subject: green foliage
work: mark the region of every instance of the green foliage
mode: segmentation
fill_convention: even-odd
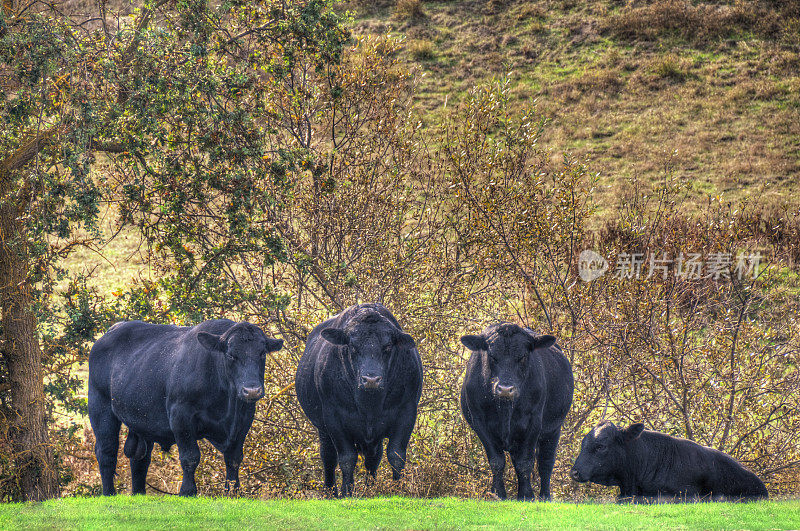
[[[336,86],[331,70],[339,61],[349,36],[324,1],[212,7],[202,3],[180,13],[183,17],[141,37],[140,53],[130,61],[131,87],[124,104],[108,111],[121,117],[108,133],[131,147],[119,157],[115,185],[120,189],[121,224],[135,224],[161,261],[164,275],[159,283],[174,318],[188,323],[223,315],[235,308],[250,306],[257,312],[285,306],[285,296],[275,292],[246,290],[226,277],[231,261],[243,256],[259,256],[265,268],[277,261],[288,260],[274,216],[296,184],[288,176],[317,164],[309,152],[310,131],[308,121],[323,110],[314,108],[324,91],[331,97]]]
[[[1,102],[0,171],[4,202],[22,205],[20,240],[14,246],[30,266],[26,282],[34,288],[51,422],[65,433],[60,442],[68,445],[78,426],[71,415],[85,411],[85,401],[74,397],[83,382],[74,372],[86,361],[91,341],[116,320],[129,318],[192,323],[250,305],[258,313],[287,306],[287,296],[267,289],[244,289],[227,274],[232,256],[257,255],[267,266],[278,260],[290,260],[269,211],[282,208],[278,194],[291,194],[293,183],[285,177],[288,172],[315,167],[304,141],[311,132],[304,123],[315,110],[304,106],[320,88],[331,96],[338,90],[328,70],[335,68],[351,38],[326,0],[213,5],[194,0],[171,5],[157,0],[144,3],[131,23],[89,30],[60,14],[4,6],[0,44],[0,72],[4,83]],[[100,206],[114,205],[120,216],[120,227],[136,225],[162,273],[157,283],[136,284],[112,301],[90,288],[82,277],[67,279],[60,262],[80,246],[97,249],[105,243],[98,227]],[[96,173],[99,152],[107,153],[114,170]],[[1,385],[2,414],[11,415],[7,385]],[[2,468],[0,481],[13,478],[13,470]],[[297,80],[314,75],[315,87]],[[154,17],[161,17],[158,27],[149,25]],[[1,372],[0,384],[5,384],[7,372]]]
[[[90,172],[94,158],[89,146],[95,118],[86,94],[87,64],[95,50],[90,42],[80,39],[65,20],[22,12],[15,14],[12,3],[4,3],[0,36],[0,69],[4,88],[0,99],[0,199],[5,217],[2,234],[5,260],[16,254],[14,261],[29,269],[13,272],[14,280],[10,281],[6,270],[3,282],[13,282],[18,293],[32,294],[32,299],[17,302],[21,309],[9,303],[9,295],[3,294],[4,322],[15,319],[26,323],[26,312],[34,312],[40,326],[41,342],[46,351],[42,361],[50,372],[44,387],[52,401],[48,405],[52,418],[57,404],[69,412],[79,412],[85,406],[72,395],[82,383],[68,368],[86,351],[86,341],[92,339],[95,331],[82,315],[87,309],[85,300],[70,308],[66,317],[56,316],[62,308],[53,298],[55,287],[65,276],[58,262],[75,247],[99,237],[97,226],[100,191]],[[0,498],[17,498],[33,495],[21,487],[21,479],[39,477],[43,467],[60,467],[61,462],[41,462],[52,452],[35,449],[27,466],[24,455],[19,462],[9,439],[16,436],[25,437],[37,430],[35,437],[44,435],[35,418],[27,418],[19,411],[33,411],[27,404],[11,403],[14,386],[19,390],[21,374],[11,377],[12,357],[20,354],[16,345],[33,339],[35,344],[22,347],[34,351],[40,347],[33,337],[9,337],[5,333],[0,371],[0,414],[5,420],[1,436]],[[34,390],[41,384],[35,380],[21,384]],[[55,473],[45,489],[52,493]],[[28,422],[35,423],[33,428],[20,426]],[[74,425],[67,428],[68,434],[74,433]]]

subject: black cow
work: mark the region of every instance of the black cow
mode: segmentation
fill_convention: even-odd
[[[728,455],[718,450],[700,445],[692,441],[645,429],[642,423],[633,424],[625,429],[620,429],[611,422],[602,421],[582,439],[581,451],[570,472],[571,477],[578,482],[592,482],[607,486],[619,486],[619,500],[654,501],[664,498],[685,499],[689,498],[726,499],[743,500],[768,498],[768,492],[760,479]]]
[[[363,455],[365,468],[374,478],[381,459],[384,438],[388,438],[386,453],[396,481],[405,465],[406,449],[415,423],[422,386],[422,363],[412,337],[404,332],[392,314],[380,304],[364,304],[353,306],[315,327],[309,336],[296,375],[296,392],[302,409],[318,431],[326,489],[336,495],[335,478],[337,461],[342,473],[342,495],[352,495],[354,469],[359,454]]]
[[[228,320],[212,320],[190,328],[146,323],[139,321],[117,323],[93,345],[89,359],[88,412],[96,440],[95,451],[100,470],[104,495],[115,495],[114,483],[121,422],[128,426],[129,434],[124,446],[124,453],[130,460],[133,494],[144,493],[146,476],[155,442],[167,451],[177,443],[183,474],[180,495],[196,495],[195,470],[200,460],[199,439],[206,438],[223,454],[226,466],[226,480],[239,489],[238,471],[243,455],[243,444],[253,420],[256,401],[264,395],[265,354],[282,349],[283,341],[267,337],[258,326],[245,322],[238,323]]]
[[[557,345],[554,336],[534,334],[530,329],[507,323],[488,326],[481,335],[466,335],[461,338],[462,343],[472,351],[461,392],[461,407],[464,417],[477,434],[485,449],[493,477],[492,492],[502,499],[507,498],[503,476],[505,465],[505,451],[509,452],[518,480],[517,499],[529,500],[534,498],[531,482],[535,456],[537,458],[540,483],[539,499],[550,499],[550,480],[562,424],[570,408],[573,395],[573,378],[570,364]]]

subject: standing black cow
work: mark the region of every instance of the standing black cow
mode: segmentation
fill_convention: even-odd
[[[226,480],[234,484],[234,491],[239,487],[238,471],[243,455],[243,444],[253,420],[256,401],[262,397],[266,353],[281,350],[283,341],[267,337],[258,326],[245,322],[238,323],[228,320],[212,320],[190,328],[146,323],[139,321],[117,323],[93,345],[89,359],[88,413],[96,439],[95,452],[100,470],[104,495],[115,495],[114,480],[121,422],[128,426],[129,434],[124,446],[124,453],[130,460],[133,494],[144,493],[146,476],[155,442],[168,451],[177,442],[183,474],[180,495],[196,495],[195,470],[200,460],[199,439],[206,438],[223,454],[226,466]]]
[[[550,499],[550,480],[562,424],[571,406],[573,394],[573,378],[570,364],[550,335],[538,336],[529,329],[512,324],[504,323],[487,327],[481,335],[466,335],[461,338],[462,343],[472,351],[461,392],[461,407],[464,417],[477,434],[485,449],[493,477],[492,492],[502,499],[507,498],[503,476],[505,466],[505,451],[509,452],[518,480],[517,499],[529,500],[534,498],[531,482],[535,456],[538,461],[538,470],[540,478],[539,499]]]
[[[570,472],[571,477],[578,482],[592,482],[607,486],[619,486],[619,500],[648,501],[665,497],[679,499],[696,498],[767,499],[769,494],[759,478],[728,455],[715,449],[702,446],[692,441],[645,429],[642,423],[633,424],[625,429],[619,429],[612,422],[602,421],[582,439],[581,451]]]
[[[374,478],[381,459],[384,438],[388,438],[386,453],[396,481],[405,465],[406,449],[415,423],[422,386],[422,369],[421,360],[411,336],[403,332],[395,317],[381,304],[364,304],[353,306],[317,326],[309,336],[296,375],[296,392],[302,409],[318,431],[324,472],[325,487],[336,495],[335,478],[337,461],[342,473],[342,495],[352,495],[354,469],[360,452],[363,456],[366,469]]]

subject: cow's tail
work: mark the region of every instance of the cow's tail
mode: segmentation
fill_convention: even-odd
[[[147,443],[144,438],[131,431],[129,432],[124,445],[123,452],[125,456],[133,460],[138,461],[144,459],[147,448]]]

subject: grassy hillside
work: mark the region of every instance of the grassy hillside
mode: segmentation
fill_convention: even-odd
[[[611,202],[620,183],[632,176],[658,179],[669,162],[677,175],[694,182],[697,201],[709,194],[723,194],[726,199],[759,198],[770,200],[800,199],[800,7],[791,2],[773,1],[703,2],[679,0],[641,2],[550,0],[497,0],[369,2],[354,0],[346,6],[354,12],[357,31],[363,34],[393,34],[406,38],[405,58],[420,71],[421,99],[428,125],[435,124],[446,106],[458,102],[469,88],[494,76],[512,75],[515,95],[521,100],[537,99],[540,111],[552,121],[543,136],[557,161],[564,150],[589,159],[591,169],[601,172],[600,204]]]
[[[259,501],[240,499],[191,499],[119,496],[115,498],[72,498],[38,504],[0,504],[0,526],[10,529],[43,528],[112,529],[216,528],[261,529],[265,528],[306,529],[361,529],[384,528],[390,529],[539,528],[627,529],[686,528],[721,529],[790,529],[800,527],[800,501],[741,504],[700,504],[651,506],[500,502],[447,499],[418,500],[399,498],[335,501]]]
[[[587,0],[345,0],[339,5],[353,15],[356,35],[391,35],[405,40],[403,57],[419,74],[419,100],[426,125],[435,127],[446,110],[461,101],[469,89],[494,77],[511,74],[515,96],[521,101],[537,100],[540,111],[552,121],[543,136],[545,145],[553,151],[554,162],[560,162],[564,150],[586,159],[601,176],[598,198],[601,208],[613,203],[619,185],[632,176],[659,179],[667,167],[694,184],[696,204],[703,205],[707,196],[721,194],[726,199],[756,198],[767,202],[800,201],[800,4],[791,0]],[[110,0],[109,10],[129,15],[137,0]],[[92,13],[96,4],[81,0],[67,0],[71,12]]]

